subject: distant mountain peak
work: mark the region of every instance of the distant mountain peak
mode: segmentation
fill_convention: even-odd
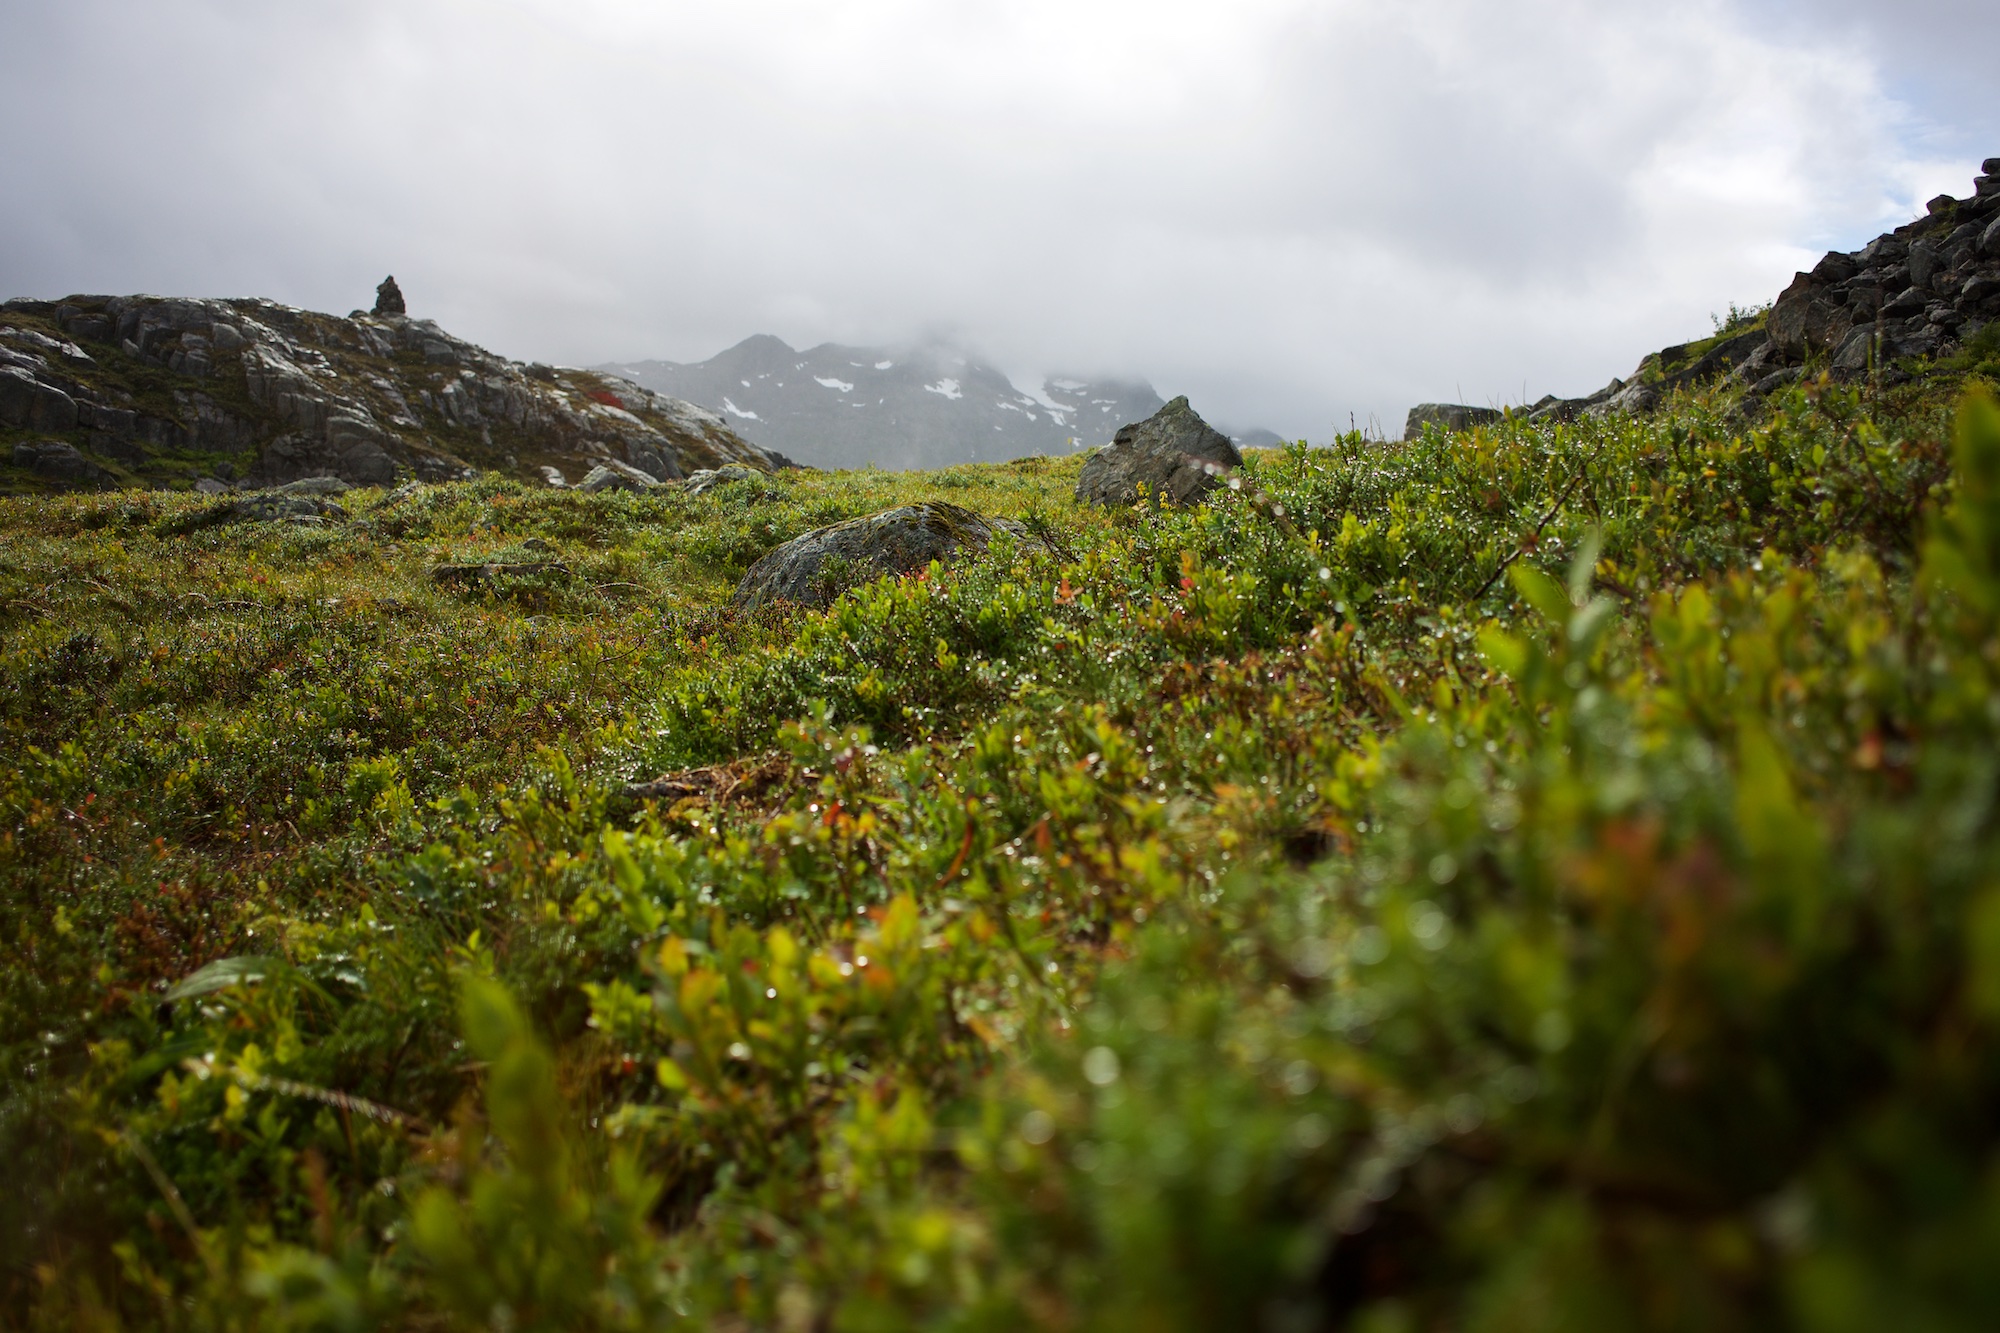
[[[599,367],[658,392],[672,394],[724,414],[742,436],[814,467],[920,468],[1062,453],[1107,443],[1119,426],[1151,416],[1164,401],[1149,383],[1056,375],[1025,391],[997,368],[964,348],[936,339],[888,349],[826,343],[801,351],[770,334],[757,334],[700,363],[641,361]]]

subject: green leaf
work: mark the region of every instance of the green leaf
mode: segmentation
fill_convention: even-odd
[[[1617,607],[1610,599],[1600,597],[1593,600],[1574,615],[1568,624],[1567,637],[1580,656],[1588,657],[1603,634],[1615,621]]]
[[[498,1060],[513,1046],[528,1039],[526,1024],[512,998],[503,986],[487,978],[467,976],[462,983],[460,1002],[461,1028],[469,1047],[478,1058],[490,1062]]]
[[[206,965],[167,991],[163,999],[170,1002],[197,997],[256,982],[276,973],[291,970],[283,960],[262,956],[242,956],[216,960]]]
[[[1516,563],[1509,571],[1510,580],[1518,593],[1552,626],[1559,628],[1566,625],[1574,609],[1562,586],[1540,570],[1524,563]]]
[[[1990,888],[1973,904],[1967,937],[1970,966],[1968,970],[1971,1003],[1974,1010],[1989,1022],[2000,1023],[2000,888]]]
[[[1570,564],[1566,581],[1566,589],[1572,606],[1583,607],[1589,596],[1595,565],[1603,547],[1603,535],[1600,528],[1593,527],[1585,536]]]
[[[1496,627],[1487,627],[1479,632],[1478,642],[1481,653],[1501,673],[1518,681],[1523,677],[1529,658],[1529,647],[1525,641]]]

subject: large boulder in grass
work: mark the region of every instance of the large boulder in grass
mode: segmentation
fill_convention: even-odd
[[[1242,466],[1243,458],[1229,438],[1206,423],[1183,396],[1174,399],[1145,421],[1121,426],[1111,445],[1097,452],[1085,463],[1077,488],[1077,499],[1088,503],[1129,506],[1138,503],[1142,484],[1147,496],[1181,505],[1196,503],[1218,484],[1224,471]]]
[[[964,552],[983,553],[995,537],[1003,532],[1022,540],[1030,540],[1021,523],[986,517],[948,502],[924,502],[842,522],[799,536],[768,553],[746,572],[734,593],[734,605],[747,609],[780,600],[823,609],[849,587],[884,576],[918,573],[934,561],[948,563]]]
[[[587,493],[595,493],[614,490],[640,492],[657,489],[663,483],[652,474],[618,461],[609,460],[591,469],[574,489]]]
[[[1449,433],[1460,433],[1469,431],[1479,426],[1494,424],[1502,420],[1504,414],[1499,410],[1461,404],[1435,403],[1421,403],[1408,410],[1403,437],[1404,441],[1413,441],[1430,425]]]

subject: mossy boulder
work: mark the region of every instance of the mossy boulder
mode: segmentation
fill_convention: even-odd
[[[956,505],[934,501],[899,507],[814,530],[773,549],[747,571],[734,593],[734,605],[745,609],[780,601],[825,608],[847,588],[881,576],[914,574],[935,561],[948,563],[964,552],[983,553],[998,534],[1005,533],[1021,541],[1031,541],[1023,525],[1013,521],[986,517]]]

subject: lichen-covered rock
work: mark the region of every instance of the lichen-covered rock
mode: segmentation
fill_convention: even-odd
[[[337,477],[319,476],[298,479],[274,489],[276,494],[284,495],[329,496],[345,494],[353,488],[345,481]]]
[[[348,519],[347,510],[324,495],[280,489],[256,493],[226,502],[204,516],[201,526],[246,522],[286,522],[309,527]]]
[[[1020,523],[988,517],[946,502],[928,502],[896,508],[815,530],[782,545],[765,555],[742,577],[733,599],[738,608],[751,608],[777,600],[824,608],[849,587],[885,575],[907,575],[923,570],[933,561],[949,562],[964,552],[983,553],[998,534],[1006,533],[1021,541],[1032,541]]]
[[[635,467],[614,461],[610,461],[595,467],[578,483],[575,489],[587,493],[596,493],[609,490],[644,491],[656,489],[661,485],[660,479]]]
[[[728,483],[753,480],[759,475],[751,469],[737,464],[730,464],[718,469],[705,469],[696,471],[687,477],[683,487],[684,493],[693,496],[703,495]]]
[[[1225,470],[1242,466],[1243,459],[1229,438],[1206,423],[1183,396],[1174,399],[1145,421],[1121,426],[1110,445],[1094,454],[1084,466],[1076,492],[1078,500],[1103,505],[1133,505],[1139,501],[1141,485],[1149,497],[1182,505],[1196,503],[1218,484]]]

